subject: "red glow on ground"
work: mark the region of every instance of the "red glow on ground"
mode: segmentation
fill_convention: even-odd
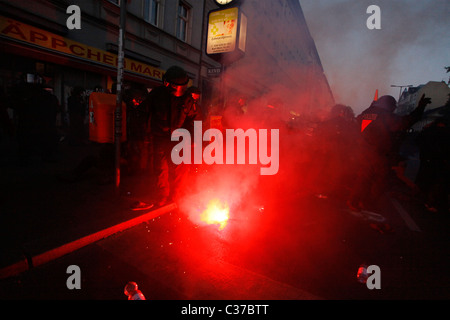
[[[208,204],[206,208],[202,213],[200,217],[201,221],[202,221],[208,224],[219,224],[219,230],[223,230],[225,227],[229,218],[229,208],[227,204],[222,202],[217,199],[212,199]]]

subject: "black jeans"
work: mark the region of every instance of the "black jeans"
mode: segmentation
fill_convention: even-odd
[[[157,180],[157,199],[167,199],[171,198],[176,201],[182,194],[189,167],[186,164],[182,163],[178,165],[174,164],[171,158],[171,153],[173,148],[178,142],[167,141],[166,139],[154,138],[154,167]]]

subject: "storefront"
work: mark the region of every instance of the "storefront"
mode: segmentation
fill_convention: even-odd
[[[89,46],[22,22],[0,15],[0,84],[4,93],[10,88],[21,82],[31,82],[45,84],[56,96],[65,112],[67,98],[75,86],[82,86],[88,93],[95,90],[110,91],[116,79],[118,58],[117,54]],[[150,88],[160,84],[164,71],[139,61],[124,57],[124,81],[133,84],[140,84]]]

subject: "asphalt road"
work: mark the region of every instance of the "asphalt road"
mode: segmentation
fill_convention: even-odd
[[[356,214],[346,211],[333,200],[313,197],[283,199],[269,204],[246,203],[232,210],[230,219],[222,231],[215,225],[200,225],[192,222],[183,211],[176,210],[94,243],[65,256],[16,276],[1,281],[0,299],[73,300],[127,300],[122,290],[128,281],[136,281],[148,300],[156,301],[173,300],[325,300],[438,300],[450,298],[450,286],[448,244],[448,217],[428,215],[411,201],[386,196],[380,201],[381,210],[375,214]],[[380,288],[369,289],[367,285],[357,281],[357,270],[362,263],[379,267]],[[79,267],[81,277],[80,288],[68,289],[67,282],[71,275],[67,268],[73,265]]]

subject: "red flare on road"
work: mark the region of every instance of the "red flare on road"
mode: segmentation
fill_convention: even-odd
[[[222,202],[218,199],[212,199],[208,204],[206,208],[202,213],[200,217],[201,221],[202,221],[208,224],[219,224],[219,230],[222,230],[226,225],[229,218],[229,208],[227,204]]]

